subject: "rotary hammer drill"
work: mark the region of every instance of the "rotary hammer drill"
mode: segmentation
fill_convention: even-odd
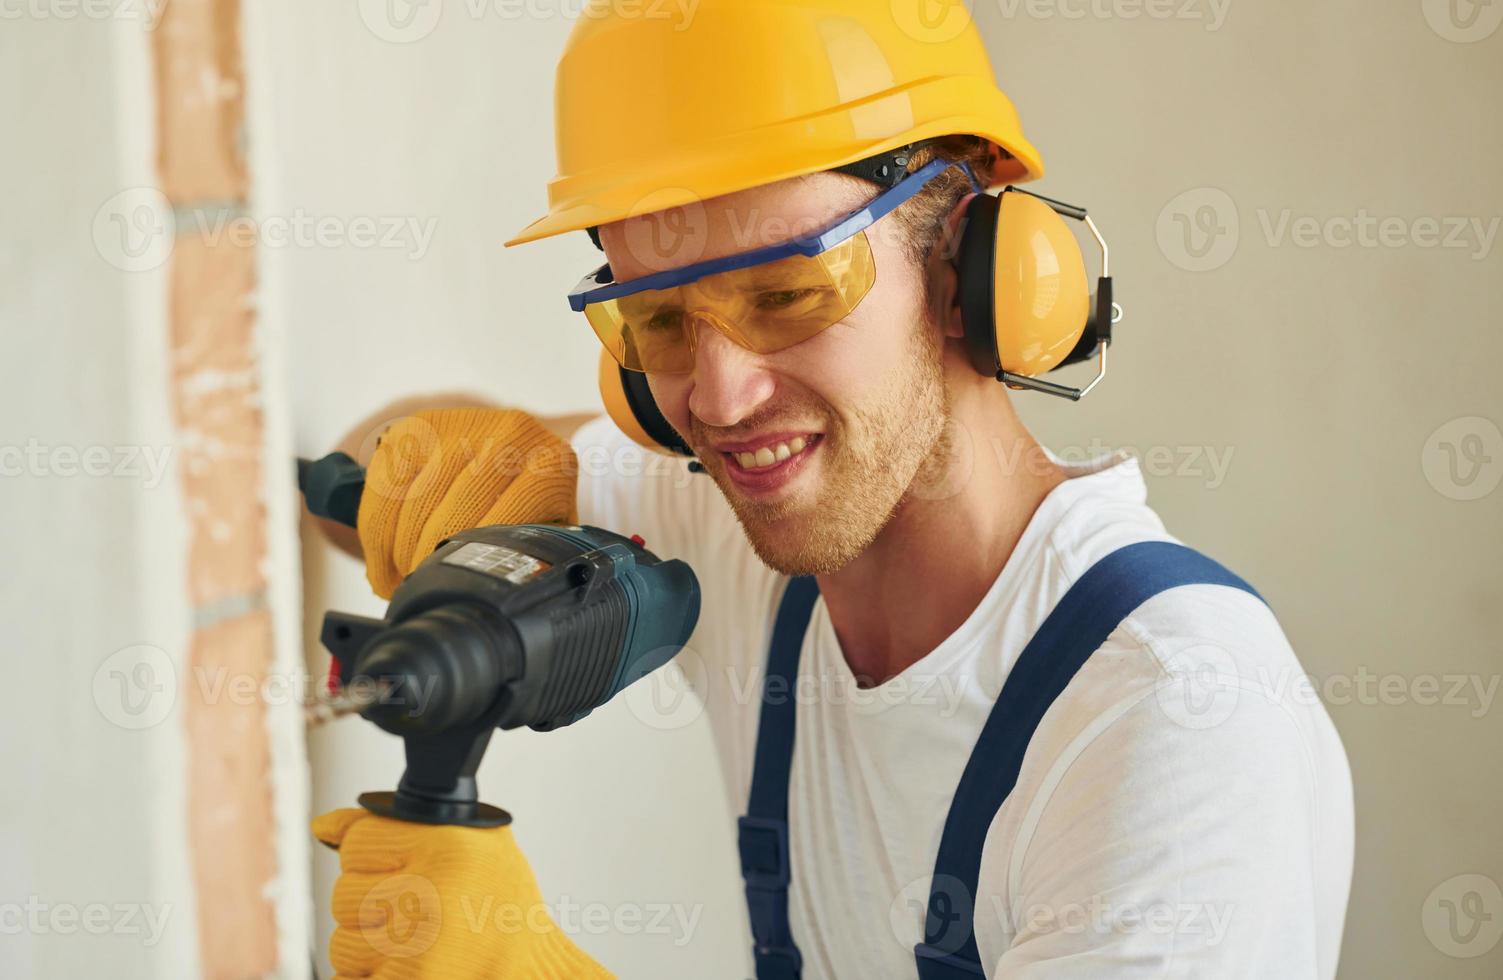
[[[495,827],[511,822],[505,810],[479,802],[475,774],[493,731],[527,726],[543,732],[574,723],[636,680],[666,664],[687,641],[699,617],[700,591],[694,572],[681,560],[660,560],[634,539],[589,526],[501,525],[464,531],[449,537],[400,584],[381,620],[331,610],[325,616],[320,640],[334,657],[340,687],[358,691],[356,711],[381,728],[404,738],[406,768],[396,791],[361,794],[359,804],[378,814],[421,823]],[[345,453],[334,453],[317,461],[298,459],[298,483],[311,513],[355,527],[365,471]]]

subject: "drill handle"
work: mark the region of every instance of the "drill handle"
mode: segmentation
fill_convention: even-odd
[[[365,469],[344,452],[333,452],[316,461],[298,457],[297,462],[297,477],[299,490],[303,493],[306,505],[310,513],[355,528],[365,481]]]
[[[404,739],[407,766],[396,792],[366,792],[357,799],[361,806],[380,815],[416,823],[480,827],[494,827],[509,824],[512,818],[507,811],[479,801],[475,774],[494,729],[492,725],[478,724],[429,736],[408,736]]]

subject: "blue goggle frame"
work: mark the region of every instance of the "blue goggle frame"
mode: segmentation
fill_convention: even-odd
[[[936,158],[903,178],[864,207],[850,213],[818,232],[761,248],[659,272],[621,283],[614,282],[608,262],[583,278],[568,297],[570,308],[582,313],[587,305],[619,298],[645,291],[680,286],[717,273],[745,268],[797,255],[812,257],[836,246],[871,226],[913,197],[931,181],[952,166],[959,167],[978,194],[984,191],[966,163]]]

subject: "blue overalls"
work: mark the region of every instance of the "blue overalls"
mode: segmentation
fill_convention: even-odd
[[[1026,748],[1044,714],[1090,656],[1134,609],[1158,593],[1187,584],[1216,584],[1240,589],[1262,599],[1253,587],[1217,563],[1192,549],[1169,542],[1143,542],[1123,547],[1100,560],[1075,582],[1041,625],[1012,668],[965,767],[943,829],[928,901],[924,941],[914,948],[919,980],[969,980],[984,976],[973,928],[983,844],[993,819],[1016,782]],[[788,916],[789,879],[788,792],[794,744],[796,699],[767,693],[794,689],[802,643],[818,590],[814,577],[791,578],[776,617],[766,673],[747,815],[739,820],[738,845],[753,935],[757,980],[799,980],[802,959],[791,934]]]

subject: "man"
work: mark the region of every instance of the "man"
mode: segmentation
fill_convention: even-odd
[[[1067,465],[1039,446],[1013,412],[1009,391],[1056,364],[1081,333],[1081,318],[1042,368],[979,370],[966,232],[980,188],[1037,177],[1042,165],[992,78],[973,26],[943,31],[871,0],[810,0],[773,4],[704,0],[687,26],[599,11],[581,18],[558,70],[560,176],[550,187],[553,209],[515,241],[589,228],[610,265],[573,296],[622,370],[644,374],[651,404],[704,472],[685,481],[583,466],[576,495],[559,495],[556,473],[485,483],[481,457],[499,447],[549,448],[545,428],[518,412],[424,412],[391,430],[371,469],[392,472],[381,503],[362,504],[360,540],[374,586],[387,591],[447,532],[491,521],[575,520],[643,536],[657,554],[687,559],[704,588],[700,625],[691,643],[730,793],[751,805],[741,836],[760,977],[1333,976],[1351,875],[1352,801],[1344,751],[1323,709],[1285,700],[1263,680],[1300,669],[1273,613],[1239,580],[1209,562],[1121,609],[1064,673],[1055,670],[1068,647],[1055,639],[1149,573],[1137,566],[1087,595],[1121,553],[1183,556],[1149,506],[1137,462],[1121,453]],[[580,975],[596,967],[546,927],[547,958],[569,957],[562,974],[528,966],[523,951],[471,962],[484,975]],[[608,418],[571,432],[581,457],[619,461],[635,447]],[[1030,310],[1084,289],[1063,272],[1030,268],[1040,285]],[[784,667],[769,666],[769,645],[781,616],[790,622]],[[995,354],[1016,342],[1023,322],[995,322]],[[320,836],[337,843],[350,825],[395,823],[354,817]],[[793,714],[768,714],[779,681]],[[1002,205],[997,249],[1018,211]],[[967,786],[998,798],[979,809]],[[785,244],[820,238],[795,256]],[[507,889],[472,877],[465,887]]]

